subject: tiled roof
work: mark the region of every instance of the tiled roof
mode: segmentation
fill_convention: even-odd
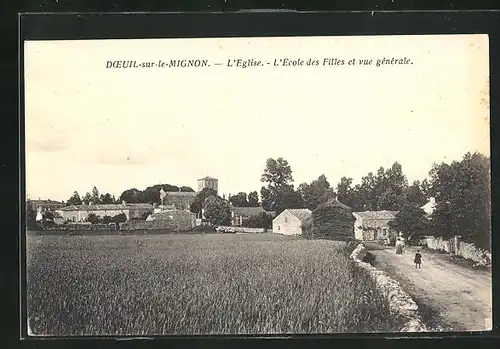
[[[233,205],[230,209],[235,215],[242,216],[255,216],[267,212],[261,207],[234,207]]]
[[[75,205],[67,206],[60,209],[63,211],[89,211],[112,210],[135,209],[151,209],[154,207],[150,204],[142,203],[128,203],[124,205],[122,204],[98,204],[88,205],[84,204],[80,205]]]
[[[307,209],[288,209],[284,210],[287,211],[296,217],[303,223],[311,216],[312,212],[311,210]]]
[[[63,204],[62,202],[50,200],[27,200],[30,202],[34,204],[42,205],[47,204]]]
[[[380,211],[374,211],[356,212],[352,213],[359,216],[363,219],[385,219],[383,220],[391,219],[395,219],[395,218],[399,211],[393,211],[384,210]]]

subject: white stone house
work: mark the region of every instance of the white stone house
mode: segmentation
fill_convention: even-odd
[[[384,210],[380,211],[352,212],[355,218],[354,229],[355,240],[372,241],[381,239],[385,239],[398,234],[390,228],[389,223],[395,219],[398,211],[391,211]]]
[[[311,210],[307,209],[286,209],[277,216],[273,221],[273,233],[281,234],[286,235],[301,235],[303,232],[303,226],[306,221],[312,214]]]

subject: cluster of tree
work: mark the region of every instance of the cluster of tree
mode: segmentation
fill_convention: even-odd
[[[491,250],[491,188],[490,159],[478,153],[467,153],[461,161],[454,161],[450,164],[443,163],[434,165],[430,172],[431,180],[431,193],[436,199],[437,206],[431,218],[432,227],[436,234],[442,236],[460,235],[463,239],[473,242],[480,247]]]
[[[134,188],[126,190],[120,195],[119,200],[121,201],[125,201],[128,203],[141,203],[160,204],[160,198],[159,193],[162,188],[167,192],[195,192],[192,188],[185,186],[180,187],[168,184],[159,184],[157,185],[149,186],[143,191]]]
[[[352,187],[353,178],[342,177],[337,185],[336,190],[337,199],[350,207],[355,211],[399,210],[407,202],[420,206],[424,204],[428,197],[430,185],[427,180],[421,181],[415,181],[410,187],[399,163],[395,162],[390,168],[386,169],[380,167],[376,174],[369,173],[361,179],[361,183]]]
[[[73,194],[67,201],[67,205],[72,205],[91,204],[89,203],[96,204],[113,204],[118,202],[113,195],[108,193],[104,194],[100,194],[98,189],[95,186],[92,190],[92,193],[87,192],[82,198],[76,190]]]
[[[143,191],[134,188],[125,190],[117,199],[112,195],[108,193],[104,194],[99,194],[97,187],[92,188],[92,193],[87,192],[82,198],[76,190],[67,202],[68,205],[95,204],[116,204],[124,201],[128,203],[141,203],[160,204],[159,192],[162,187],[166,192],[170,191],[195,192],[192,188],[185,186],[180,187],[167,184],[161,184],[148,187]]]
[[[430,181],[426,189],[428,194],[436,199],[436,208],[430,217],[426,217],[425,213],[420,207],[420,202],[410,195],[413,191],[407,195],[407,200],[401,208],[395,220],[391,222],[392,228],[403,232],[410,238],[417,238],[423,235],[430,235],[448,238],[454,235],[460,235],[463,239],[474,243],[479,247],[491,250],[491,231],[490,168],[489,159],[483,155],[476,153],[467,153],[461,161],[454,161],[450,164],[443,163],[439,164],[434,164],[430,172]]]
[[[271,158],[267,159],[266,163],[266,167],[261,177],[261,181],[267,185],[261,188],[261,195],[262,207],[267,211],[274,211],[278,214],[288,208],[302,208],[304,205],[304,201],[300,193],[294,189],[292,171],[288,161],[280,157],[276,160]]]
[[[91,213],[88,215],[86,220],[92,224],[103,224],[118,223],[122,223],[127,221],[127,216],[123,213],[121,213],[112,217],[107,215],[103,217],[100,216],[93,213]]]
[[[268,229],[273,227],[272,226],[273,217],[264,212],[256,216],[252,216],[247,218],[243,220],[242,226],[244,227],[253,228],[264,228]]]
[[[239,192],[238,194],[234,195],[228,197],[229,202],[234,206],[237,207],[257,207],[260,205],[259,201],[259,197],[257,191],[253,191],[248,194],[248,195],[244,192]]]
[[[388,210],[399,211],[395,221],[391,223],[394,229],[403,232],[408,236],[415,237],[425,234],[447,237],[457,234],[483,248],[490,248],[491,232],[490,167],[489,158],[477,153],[467,153],[461,161],[455,161],[450,164],[434,164],[429,174],[429,178],[409,184],[400,164],[396,162],[389,168],[380,167],[376,174],[370,173],[361,178],[361,183],[353,186],[353,178],[342,177],[334,191],[323,174],[309,184],[303,183],[294,191],[291,166],[282,158],[267,160],[266,167],[261,179],[267,186],[261,188],[262,204],[266,210],[275,210],[277,214],[287,208],[299,208],[306,207],[313,210],[335,198],[355,211],[367,211]],[[436,209],[429,218],[421,208],[427,201],[430,196],[436,199]]]

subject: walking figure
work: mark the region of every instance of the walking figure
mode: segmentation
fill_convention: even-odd
[[[416,268],[418,267],[420,270],[421,266],[421,262],[422,256],[420,253],[421,252],[417,250],[416,254],[415,255],[414,261],[415,265],[415,269]]]

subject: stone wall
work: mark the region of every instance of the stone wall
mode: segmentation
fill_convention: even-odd
[[[420,243],[430,249],[452,253],[457,256],[474,261],[479,265],[487,266],[491,266],[491,253],[485,250],[476,247],[473,243],[469,243],[461,241],[459,236],[456,236],[450,239],[444,239],[440,237],[428,236],[421,240]]]
[[[414,301],[411,296],[406,293],[401,287],[398,282],[391,278],[383,271],[377,269],[369,264],[362,261],[367,252],[364,246],[361,244],[355,248],[350,257],[362,268],[366,270],[375,281],[379,289],[389,302],[390,310],[393,314],[403,316],[406,320],[401,327],[400,332],[428,332],[429,330],[421,318],[418,312],[418,306]]]
[[[445,239],[438,237],[434,237],[430,236],[421,240],[421,243],[431,249],[436,250],[444,251],[445,252],[450,253],[454,252],[454,246],[451,240]]]
[[[191,225],[186,225],[182,222],[163,220],[159,220],[157,221],[128,221],[124,223],[120,224],[120,229],[125,231],[136,230],[163,230],[166,232],[187,231],[192,229]]]
[[[477,248],[474,244],[461,242],[460,241],[458,250],[454,252],[457,256],[474,261],[480,265],[491,266],[491,255],[488,251]]]
[[[263,228],[255,228],[231,226],[219,226],[216,231],[222,232],[226,232],[245,233],[263,233],[267,232],[267,229]]]

